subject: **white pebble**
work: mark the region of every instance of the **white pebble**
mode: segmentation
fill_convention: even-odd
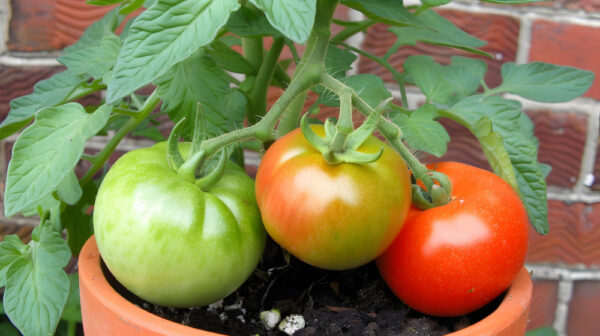
[[[291,314],[293,315],[288,316],[284,319],[283,319],[279,325],[279,330],[291,336],[292,335],[298,330],[299,330],[305,327],[305,321],[302,315],[295,314]]]
[[[207,311],[212,312],[216,312],[222,308],[223,306],[223,299],[220,300],[215,302],[208,305],[207,310]]]
[[[281,318],[280,310],[276,309],[272,309],[268,311],[262,311],[260,314],[260,319],[265,326],[266,330],[271,330],[275,328],[279,322]]]

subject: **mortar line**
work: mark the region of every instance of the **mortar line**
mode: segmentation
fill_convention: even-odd
[[[586,268],[586,266],[582,264],[569,265],[569,266],[553,264],[539,263],[526,263],[526,268],[531,274],[532,280],[563,281],[600,281],[600,268],[592,269]]]
[[[365,32],[360,32],[350,37],[347,41],[348,45],[357,48],[361,48],[364,41],[365,36]],[[365,16],[362,12],[349,8],[349,17],[351,21],[363,21],[367,18]],[[353,75],[358,74],[358,68],[360,61],[361,55],[356,55],[358,56],[355,61],[351,64],[351,68],[348,72],[348,75]]]
[[[580,193],[576,193],[570,189],[561,188],[553,186],[548,186],[548,192],[547,190],[548,200],[561,201],[571,203],[581,202],[587,204],[600,203],[600,193],[597,193],[589,191],[584,191]]]
[[[528,62],[529,58],[529,53],[531,45],[532,25],[533,21],[530,14],[526,14],[520,18],[520,26],[518,40],[517,52],[516,56],[515,63],[519,64],[523,64]]]
[[[595,108],[590,114],[588,118],[588,126],[585,144],[581,163],[580,174],[574,187],[574,191],[579,194],[582,194],[592,186],[594,182],[594,166],[596,157],[597,147],[599,139],[600,117],[600,108]]]
[[[10,3],[10,0],[0,0],[0,54],[4,53],[7,49],[7,44],[9,36],[10,26],[10,22],[12,14]]]
[[[46,66],[58,66],[62,65],[53,57],[44,58],[46,57],[38,57],[32,58],[22,57],[18,57],[7,54],[0,56],[0,65],[12,67],[23,67]]]
[[[569,311],[570,302],[572,297],[573,289],[573,281],[567,280],[558,282],[558,301],[556,307],[554,320],[553,327],[557,332],[559,336],[567,336],[567,332]]]

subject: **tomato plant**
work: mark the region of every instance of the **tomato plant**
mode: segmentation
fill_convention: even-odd
[[[311,146],[298,128],[275,142],[264,155],[256,176],[256,196],[265,227],[272,238],[296,257],[314,266],[337,270],[356,267],[372,260],[383,252],[401,228],[410,205],[410,180],[407,168],[401,157],[388,146],[371,136],[359,150],[366,152],[376,152],[383,146],[383,153],[377,161],[364,165],[345,163],[331,165],[326,162],[320,153]],[[323,127],[313,126],[318,133],[323,134]]]
[[[205,191],[181,177],[167,164],[166,147],[164,142],[148,148],[135,150],[126,154],[117,161],[103,180],[96,199],[94,213],[94,230],[99,250],[105,263],[117,280],[135,294],[148,301],[166,306],[191,307],[209,304],[226,296],[239,287],[253,271],[262,255],[266,236],[254,197],[254,182],[235,164],[229,163],[221,179]],[[184,155],[189,151],[189,144],[181,143],[180,147]]]
[[[65,69],[36,84],[32,93],[11,100],[9,113],[0,125],[0,140],[16,134],[3,195],[5,217],[21,214],[39,219],[40,227],[28,245],[13,236],[0,243],[0,287],[4,287],[4,308],[11,321],[26,335],[49,335],[55,330],[71,288],[63,267],[96,230],[102,255],[117,278],[141,296],[171,305],[202,304],[230,292],[255,265],[261,246],[260,218],[278,242],[307,262],[333,269],[353,267],[376,257],[399,230],[407,205],[409,183],[404,162],[416,180],[410,186],[413,199],[423,206],[444,208],[450,197],[451,184],[445,174],[427,169],[415,153],[426,152],[437,157],[445,155],[450,138],[439,119],[451,119],[474,133],[493,169],[520,195],[533,227],[542,235],[548,232],[545,174],[547,167],[537,162],[537,145],[532,124],[515,95],[542,103],[565,102],[584,94],[594,80],[592,72],[540,62],[502,65],[500,84],[492,88],[486,81],[487,64],[481,56],[494,58],[481,48],[486,43],[460,29],[433,9],[449,1],[425,1],[405,7],[403,1],[383,0],[86,0],[86,4],[112,6],[101,19],[89,27],[76,43],[64,49],[58,60]],[[216,156],[243,164],[246,150],[263,153],[271,143],[260,169],[256,190],[263,215],[258,215],[251,181],[231,165],[210,166]],[[376,24],[387,24],[395,41],[383,54],[373,54],[350,38]],[[417,42],[462,50],[445,65],[426,55],[411,55],[399,64],[398,51]],[[370,73],[351,73],[358,57],[378,63],[394,84]],[[100,182],[115,152],[144,146],[149,148],[126,156],[109,171],[92,213]],[[361,12],[364,20],[333,18],[340,5]],[[415,109],[407,101],[407,83],[424,103]],[[337,123],[316,112],[325,106],[333,108]],[[324,123],[322,129],[308,125],[307,115]],[[268,92],[281,93],[273,105],[268,105]],[[151,146],[164,140],[167,129],[172,129],[166,145]],[[178,146],[180,138],[192,144]],[[372,139],[374,133],[386,141]],[[353,119],[353,112],[365,119]],[[536,0],[510,0],[518,3]]]
[[[518,196],[506,182],[492,173],[472,166],[453,162],[443,162],[429,167],[447,175],[453,184],[452,200],[445,205],[425,210],[411,208],[404,227],[391,245],[377,261],[377,265],[383,278],[395,294],[408,305],[419,311],[436,316],[457,316],[471,312],[487,304],[507,288],[524,263],[528,242],[528,220],[526,211]]]

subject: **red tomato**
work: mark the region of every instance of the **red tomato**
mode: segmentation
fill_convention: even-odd
[[[264,155],[256,176],[256,196],[266,230],[274,240],[296,257],[316,267],[335,270],[347,269],[359,266],[376,258],[387,248],[402,227],[410,205],[410,177],[403,159],[390,147],[372,136],[358,149],[362,152],[373,153],[384,147],[382,156],[375,162],[363,165],[346,163],[331,165],[308,143],[299,129],[284,136],[273,144]],[[312,125],[313,131],[323,136],[323,126]]]
[[[377,261],[381,275],[395,294],[408,305],[423,313],[439,316],[457,316],[471,312],[485,305],[506,290],[524,262],[528,243],[528,219],[526,211],[518,196],[506,182],[491,172],[460,163],[444,162],[429,167],[448,175],[453,185],[453,193],[451,203],[423,211],[412,207],[403,228],[391,246]]]

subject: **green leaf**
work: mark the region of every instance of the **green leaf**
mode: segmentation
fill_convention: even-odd
[[[528,64],[518,65],[511,63],[505,63],[501,68],[503,83],[493,91],[507,92],[519,95],[525,98],[536,101],[553,103],[558,102],[567,102],[585,93],[589,88],[593,82],[595,73],[570,67],[560,66],[539,62],[534,62]]]
[[[423,5],[427,5],[429,7],[435,7],[444,5],[449,3],[453,0],[421,0],[421,2]]]
[[[352,69],[352,65],[357,58],[355,54],[348,50],[339,48],[331,43],[327,50],[325,61],[325,66],[328,73],[335,77],[339,79],[346,77],[346,72]]]
[[[143,120],[131,133],[132,135],[137,136],[142,136],[150,139],[156,142],[166,141],[166,139],[158,129],[147,119]]]
[[[119,13],[125,15],[132,13],[144,5],[145,0],[126,0],[120,5],[119,9]]]
[[[106,98],[108,102],[112,103],[149,83],[167,71],[176,64],[186,59],[200,48],[213,40],[219,30],[227,21],[231,12],[237,10],[240,6],[237,0],[223,0],[219,1],[205,0],[159,0],[151,7],[140,14],[132,25],[129,34],[122,47],[109,84]]]
[[[418,26],[422,27],[424,25],[419,18],[415,17],[412,13],[403,6],[402,1],[394,0],[343,0],[340,2],[344,5],[354,9],[360,11],[368,17],[370,18],[387,24],[399,26]]]
[[[229,20],[226,25],[226,28],[231,32],[239,36],[244,37],[280,36],[282,34],[270,24],[263,12],[256,10],[252,10],[249,8],[243,7],[231,14]]]
[[[442,70],[442,66],[434,61],[431,56],[424,56],[419,55],[408,57],[404,64],[404,68],[414,80],[416,84],[427,98],[429,100],[439,103],[447,103],[450,98],[454,93],[454,89],[452,84],[443,79],[441,75]]]
[[[523,120],[520,103],[495,96],[485,98],[479,95],[465,98],[448,109],[450,113],[449,117],[458,116],[455,120],[464,124],[471,129],[475,129],[478,121],[483,117],[488,117],[492,124],[492,130],[502,137],[504,147],[509,155],[514,171],[520,196],[527,210],[532,226],[541,234],[548,233],[546,190],[546,183],[540,166],[537,161],[537,149],[536,142]],[[502,178],[508,178],[502,175],[503,171],[497,172]],[[478,129],[480,135],[485,133]]]
[[[72,172],[84,150],[85,142],[103,128],[107,121],[112,108],[108,105],[103,105],[91,114],[86,113],[83,107],[76,103],[70,103],[57,107],[45,108],[37,113],[35,122],[22,133],[15,143],[7,174],[5,200],[5,216],[11,216],[37,202],[55,190],[62,181]]]
[[[77,177],[74,171],[72,171],[66,175],[66,176],[59,184],[56,190],[58,198],[67,204],[71,205],[76,203],[80,199],[82,195],[82,190]]]
[[[431,56],[416,55],[408,57],[404,64],[405,69],[428,99],[437,103],[446,104],[455,96],[459,98],[463,98],[473,93],[478,89],[487,69],[484,61],[460,57],[452,57],[450,66],[443,66],[435,62]]]
[[[440,157],[446,153],[447,149],[447,143],[451,140],[444,127],[438,122],[434,120],[438,116],[434,105],[427,104],[414,111],[409,115],[401,113],[396,114],[392,119],[402,130],[405,139],[411,148],[424,151]]]
[[[63,49],[63,55],[82,50],[92,48],[98,46],[105,37],[112,35],[122,21],[124,16],[119,15],[117,7],[107,13],[103,18],[97,21],[88,27],[76,43]]]
[[[60,235],[47,226],[37,227],[32,235],[31,249],[29,257],[16,260],[9,268],[6,274],[7,282],[4,298],[4,309],[11,322],[25,335],[53,335],[58,323],[69,293],[70,281],[62,268],[70,261],[71,254],[65,242]]]
[[[10,102],[10,110],[8,115],[4,121],[0,124],[0,139],[3,139],[12,134],[18,131],[29,123],[33,118],[36,113],[40,108],[58,105],[72,94],[81,83],[85,81],[84,77],[73,73],[68,70],[54,75],[48,79],[38,82],[34,87],[33,93],[14,99]]]
[[[19,336],[20,334],[18,331],[11,323],[7,322],[3,322],[1,323],[0,324],[0,335],[5,336]]]
[[[554,328],[550,326],[547,326],[539,328],[526,332],[525,336],[558,336],[558,334]]]
[[[391,93],[387,89],[383,81],[380,77],[370,74],[360,74],[356,75],[352,75],[340,80],[355,90],[355,92],[373,108],[377,107],[381,102],[391,97]],[[339,100],[337,96],[330,92],[316,87],[314,91],[321,95],[317,103],[320,103],[333,107],[339,107]]]
[[[68,274],[70,285],[69,294],[62,313],[61,319],[65,321],[78,323],[82,322],[80,300],[79,282],[79,278],[78,273]]]
[[[190,135],[193,130],[194,118],[198,103],[202,104],[207,124],[207,130],[209,135],[216,135],[229,130],[240,126],[243,121],[242,111],[226,109],[227,100],[232,91],[226,73],[216,65],[214,61],[200,54],[197,54],[176,65],[154,82],[158,87],[158,94],[163,100],[162,111],[168,114],[172,121],[176,123],[184,117],[188,118],[187,127],[183,128],[182,133]]]
[[[256,70],[254,68],[244,57],[221,41],[215,41],[206,49],[206,53],[217,63],[220,64],[223,69],[229,71],[249,75],[256,74]]]
[[[58,62],[64,65],[75,74],[88,74],[92,77],[98,79],[103,77],[114,65],[117,59],[118,54],[121,47],[121,40],[117,35],[110,33],[103,38],[97,46],[92,46],[67,53],[58,58]]]
[[[445,82],[451,83],[456,94],[461,98],[465,97],[474,93],[479,88],[487,70],[487,66],[485,62],[481,60],[457,56],[452,56],[450,66],[442,66],[442,70],[441,75]]]
[[[512,164],[509,153],[504,146],[504,141],[500,133],[493,130],[493,125],[491,121],[487,116],[484,116],[475,122],[474,128],[472,130],[473,133],[477,138],[492,169],[502,178],[509,183],[514,190],[518,191],[519,187]]]
[[[28,247],[22,243],[20,238],[16,235],[9,235],[4,237],[4,241],[0,242],[0,289],[6,285],[6,273],[11,264],[21,257]]]
[[[316,0],[297,0],[293,1],[279,0],[250,0],[250,2],[263,11],[271,25],[277,29],[287,37],[295,42],[302,44],[306,42],[312,30],[314,24],[316,9]]]
[[[389,30],[397,36],[397,40],[390,50],[387,54],[388,56],[397,51],[400,46],[405,45],[416,45],[417,40],[425,43],[456,48],[481,55],[490,56],[486,52],[476,49],[486,44],[486,42],[478,39],[468,34],[443,17],[432,10],[426,10],[419,15],[418,19],[422,22],[421,27],[390,27]]]
[[[353,88],[360,97],[373,108],[377,107],[382,102],[392,96],[385,86],[384,82],[380,77],[370,74],[360,74],[356,75],[350,76],[345,80],[345,84]]]
[[[92,215],[87,212],[94,203],[97,192],[97,187],[95,183],[88,183],[84,185],[82,196],[76,204],[67,207],[60,213],[60,218],[63,228],[67,230],[67,241],[70,249],[73,255],[78,255],[83,245],[93,233]]]

